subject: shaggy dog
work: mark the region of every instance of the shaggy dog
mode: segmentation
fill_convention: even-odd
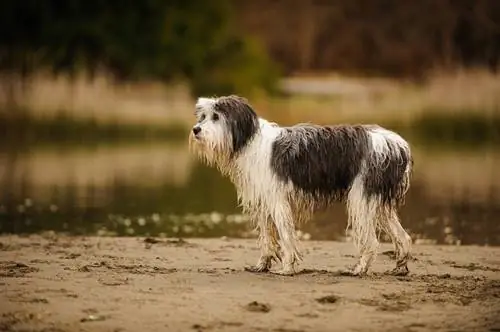
[[[294,275],[297,261],[302,260],[295,229],[296,225],[309,219],[315,211],[322,209],[336,201],[346,202],[348,217],[348,226],[352,231],[352,239],[359,253],[358,262],[346,272],[352,275],[361,275],[367,272],[377,253],[378,245],[377,231],[383,230],[389,235],[395,247],[397,262],[392,274],[403,275],[408,273],[407,263],[410,257],[411,239],[399,222],[397,209],[403,202],[409,187],[413,161],[408,143],[398,134],[376,125],[342,125],[322,126],[311,124],[300,124],[289,127],[282,127],[258,117],[246,99],[233,95],[214,98],[198,98],[195,114],[197,121],[190,134],[190,146],[206,164],[215,166],[234,183],[242,207],[255,223],[259,232],[259,245],[261,252],[257,264],[245,269],[255,272],[268,272],[274,259],[283,265],[277,274]]]

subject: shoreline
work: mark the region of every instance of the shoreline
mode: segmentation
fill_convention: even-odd
[[[254,239],[166,239],[67,236],[53,234],[49,236],[34,235],[26,236],[0,235],[0,330],[5,331],[317,331],[347,331],[351,330],[390,331],[462,330],[493,331],[500,329],[500,247],[413,245],[414,260],[409,264],[410,276],[397,277],[384,274],[396,264],[391,258],[392,245],[383,243],[369,275],[362,278],[343,276],[338,272],[355,261],[355,250],[351,243],[324,241],[302,241],[304,260],[298,267],[299,273],[292,277],[244,272],[244,266],[256,262],[259,252]]]

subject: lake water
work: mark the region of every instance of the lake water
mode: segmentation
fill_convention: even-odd
[[[46,145],[19,152],[11,148],[0,151],[0,233],[29,233],[47,231],[64,232],[75,234],[164,236],[187,237],[193,236],[208,237],[253,237],[252,229],[238,207],[234,187],[216,171],[201,165],[188,153],[187,141],[178,141],[134,144],[59,147]],[[415,172],[406,204],[401,211],[402,222],[416,241],[423,243],[500,245],[500,150],[492,148],[464,149],[444,148],[440,150],[429,145],[414,144]],[[315,240],[345,240],[346,217],[343,206],[339,205],[318,215],[309,223],[302,227],[303,237]]]

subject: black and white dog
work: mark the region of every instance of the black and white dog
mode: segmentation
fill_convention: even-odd
[[[392,273],[400,275],[408,274],[407,262],[410,256],[411,238],[400,224],[396,208],[403,203],[409,187],[413,161],[408,143],[396,133],[375,125],[342,125],[322,126],[310,124],[300,124],[290,127],[282,127],[258,117],[246,99],[233,95],[216,98],[199,98],[196,105],[197,122],[190,135],[190,146],[205,163],[215,166],[234,183],[243,209],[257,225],[259,236],[260,257],[256,265],[245,269],[255,272],[268,272],[274,259],[282,262],[282,268],[277,274],[290,275],[295,274],[295,264],[301,259],[295,227],[298,223],[307,221],[316,210],[324,208],[336,200],[346,202],[353,240],[359,252],[359,260],[347,273],[354,275],[366,274],[376,255],[379,243],[377,231],[382,230],[388,233],[396,249],[397,264]]]

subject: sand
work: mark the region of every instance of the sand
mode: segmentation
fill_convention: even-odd
[[[304,260],[299,267],[301,272],[291,277],[268,274],[255,274],[244,271],[244,266],[255,262],[259,255],[254,240],[226,239],[191,239],[183,240],[128,238],[74,237],[48,234],[26,236],[0,236],[0,331],[277,331],[500,331],[500,248],[469,246],[437,246],[415,245],[410,276],[396,277],[383,273],[394,267],[390,244],[383,244],[370,276],[360,277],[342,276],[339,272],[355,261],[355,249],[350,243],[303,241]]]

